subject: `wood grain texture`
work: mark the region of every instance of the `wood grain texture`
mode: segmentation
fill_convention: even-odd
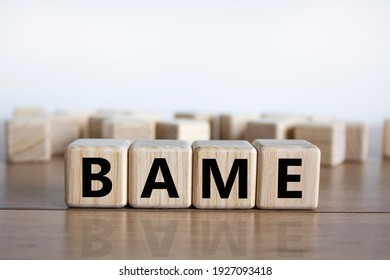
[[[295,130],[295,139],[299,139],[306,140],[320,148],[321,152],[321,164],[327,166],[337,166],[345,161],[346,145],[346,123],[339,121],[325,121],[321,122],[313,121],[314,122],[309,122],[298,124]]]
[[[246,130],[248,122],[257,120],[260,118],[260,114],[220,114],[220,140],[244,140],[246,135]]]
[[[50,124],[51,128],[50,129],[51,143],[52,155],[59,155],[63,156],[66,147],[72,142],[80,137],[80,127],[78,123],[75,118],[69,116],[63,115],[54,115],[49,117]]]
[[[134,142],[129,151],[129,203],[132,207],[141,208],[186,208],[191,205],[192,195],[192,151],[190,143],[186,141],[174,140],[159,140],[149,141],[143,140]],[[168,184],[165,189],[153,189],[148,197],[141,197],[146,185],[148,178],[150,178],[153,186],[157,186],[161,182]],[[164,159],[168,168],[167,172],[156,160],[157,159]],[[178,197],[174,197],[168,193],[168,187],[176,189]],[[155,163],[158,168],[158,172],[153,175],[152,168]],[[172,177],[173,185],[168,183]]]
[[[195,141],[193,144],[193,204],[196,208],[208,209],[206,208],[241,209],[246,209],[254,207],[255,200],[256,180],[256,152],[252,145],[246,141],[224,140],[218,141]],[[210,172],[210,197],[205,199],[203,190],[204,184],[209,182],[202,181],[205,175],[203,172],[204,159],[215,159],[225,188],[227,186],[227,182],[232,171],[232,167],[236,159],[242,160],[247,160],[247,174],[242,169],[237,172],[234,179],[229,196],[226,198],[222,198],[218,189],[215,176],[215,171],[211,171],[211,167],[207,172]],[[247,194],[245,198],[239,198],[239,176],[247,177],[247,182],[243,187],[247,189]]]
[[[214,140],[218,140],[220,131],[219,130],[219,119],[216,115],[211,113],[193,112],[178,112],[174,115],[176,119],[187,119],[204,120],[209,122],[210,123],[211,139]]]
[[[384,122],[383,135],[383,153],[384,157],[389,158],[390,158],[390,119],[386,119]]]
[[[114,116],[105,118],[102,123],[102,138],[125,139],[132,141],[139,140],[146,140],[155,139],[156,124],[154,120],[143,119],[139,119],[132,116],[125,116]]]
[[[79,139],[70,144],[67,148],[65,154],[65,197],[67,205],[71,207],[124,207],[127,203],[127,181],[128,177],[127,170],[127,163],[128,149],[130,145],[130,141],[126,140],[112,139]],[[96,157],[106,159],[110,164],[110,171],[105,175],[112,183],[112,189],[110,193],[102,197],[83,197],[82,187],[83,188],[82,178],[84,165],[82,163],[82,158],[93,158]],[[97,180],[92,180],[91,186],[92,190],[100,190],[103,184]],[[96,165],[92,165],[92,173],[100,173],[101,167]]]
[[[321,154],[319,149],[315,146],[304,140],[256,140],[252,143],[258,152],[257,173],[257,181],[256,206],[265,209],[312,209],[317,208],[318,204],[319,190],[320,166],[320,160]],[[301,159],[301,166],[288,166],[287,170],[287,174],[300,175],[299,182],[287,182],[287,192],[296,191],[301,192],[301,198],[280,198],[280,194],[278,190],[278,181],[280,169],[279,159]]]
[[[156,127],[156,139],[183,140],[191,142],[197,140],[209,140],[211,136],[210,133],[210,125],[208,121],[197,120],[193,120],[177,119],[177,120],[157,122]]]
[[[368,146],[369,136],[368,125],[365,123],[351,122],[346,123],[346,161],[352,161],[363,162],[367,160],[368,152]]]
[[[49,120],[45,117],[19,117],[8,120],[6,123],[7,145],[7,156],[9,161],[14,163],[27,162],[40,162],[49,161],[51,158],[51,146],[50,125]]]

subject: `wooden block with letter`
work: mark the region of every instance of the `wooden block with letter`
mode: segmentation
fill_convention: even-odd
[[[51,127],[51,137],[52,155],[63,155],[66,147],[72,142],[80,137],[80,128],[78,123],[75,118],[65,115],[54,115],[49,118]]]
[[[7,154],[9,162],[40,162],[49,161],[51,158],[51,146],[50,125],[49,120],[45,117],[17,117],[6,121],[7,147]]]
[[[177,119],[177,120],[158,122],[156,125],[156,138],[159,139],[182,140],[192,142],[196,140],[210,140],[210,126],[209,122],[200,120],[191,120]]]
[[[256,151],[252,145],[246,141],[224,141],[195,141],[193,144],[193,205],[197,208],[212,208],[245,209],[254,207],[255,201],[256,179]]]
[[[383,134],[383,153],[384,157],[389,158],[390,158],[390,119],[386,119],[384,123]]]
[[[178,119],[187,119],[204,120],[210,122],[211,139],[215,140],[219,139],[219,118],[217,118],[214,114],[208,113],[200,113],[202,112],[195,113],[191,113],[179,112],[175,114],[175,118]]]
[[[188,208],[191,204],[192,156],[192,151],[190,143],[186,141],[174,140],[143,140],[134,142],[129,151],[129,203],[132,207],[141,208]]]
[[[335,166],[340,164],[344,162],[345,158],[346,148],[346,125],[344,122],[336,121],[327,121],[325,122],[308,122],[297,125],[295,132],[295,139],[299,139],[306,140],[315,145],[321,150],[321,164],[329,166]]]
[[[131,143],[127,140],[113,139],[79,139],[70,144],[67,148],[65,154],[65,199],[68,206],[73,207],[93,207],[116,208],[122,207],[127,204],[128,154],[128,150]]]
[[[321,152],[315,145],[303,140],[256,140],[252,143],[258,152],[257,173],[257,188],[256,203],[257,207],[267,209],[312,209],[318,206],[320,168],[320,162]]]
[[[255,121],[260,118],[260,114],[221,114],[220,117],[220,140],[243,140],[246,138],[246,134],[247,124],[251,121]]]
[[[131,116],[122,115],[118,116],[107,117],[103,120],[102,127],[102,138],[128,139],[132,141],[139,140],[146,140],[155,139],[155,135],[156,125],[154,120],[142,119],[135,118]]]
[[[358,161],[362,162],[366,161],[368,154],[368,128],[367,124],[363,123],[354,123],[348,122],[346,125],[346,161]]]

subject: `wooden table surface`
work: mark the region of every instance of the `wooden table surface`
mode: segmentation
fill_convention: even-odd
[[[127,208],[113,210],[77,209],[68,209],[64,202],[64,163],[62,158],[55,158],[50,163],[32,164],[8,164],[3,159],[0,163],[0,259],[390,259],[390,160],[383,160],[380,154],[380,139],[378,133],[371,142],[369,160],[364,163],[348,163],[332,168],[321,167],[320,196],[319,207],[314,211],[269,211],[256,209],[246,210],[214,210],[210,211],[193,209],[177,210],[143,210]]]

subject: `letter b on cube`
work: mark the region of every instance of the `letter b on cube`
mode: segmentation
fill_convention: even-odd
[[[256,206],[265,209],[315,209],[318,205],[320,165],[321,154],[318,147],[304,140],[256,140],[252,143],[258,152],[257,174],[257,185]]]
[[[131,144],[129,140],[109,139],[79,139],[70,144],[67,148],[65,154],[65,185],[66,193],[65,197],[67,205],[71,207],[94,207],[115,208],[124,207],[127,203],[127,160],[128,150]]]

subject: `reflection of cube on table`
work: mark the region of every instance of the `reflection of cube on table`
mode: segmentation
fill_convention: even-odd
[[[257,171],[257,186],[256,203],[257,207],[267,209],[312,209],[318,206],[319,187],[320,165],[321,152],[315,145],[303,140],[256,140],[252,143],[258,152]]]

